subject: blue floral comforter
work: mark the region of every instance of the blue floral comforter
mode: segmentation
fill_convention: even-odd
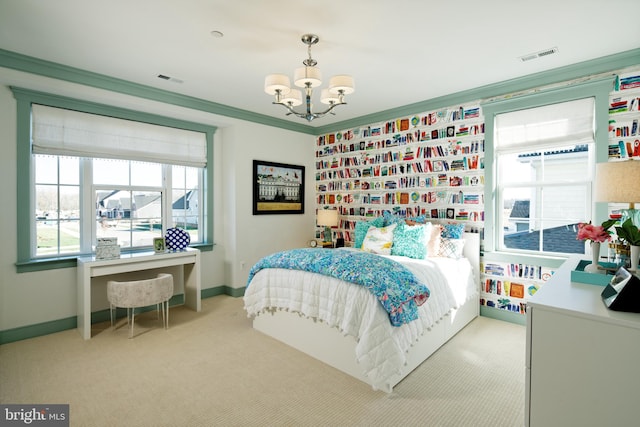
[[[418,318],[418,307],[426,302],[430,294],[429,290],[426,285],[420,282],[411,271],[401,264],[388,258],[365,252],[342,250],[313,249],[309,248],[283,251],[264,257],[253,266],[249,274],[247,288],[256,273],[262,269],[269,268],[295,269],[329,276],[363,286],[373,293],[389,315],[390,321],[393,326],[400,326]]]

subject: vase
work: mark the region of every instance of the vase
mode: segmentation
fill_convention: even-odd
[[[640,246],[636,246],[632,245],[630,247],[630,253],[631,269],[633,272],[637,272],[640,254]]]
[[[600,251],[600,242],[591,242],[591,247],[592,263],[585,266],[583,271],[590,273],[599,273],[598,263]]]

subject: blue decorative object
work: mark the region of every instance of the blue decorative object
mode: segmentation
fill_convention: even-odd
[[[165,237],[165,241],[167,250],[172,251],[182,251],[186,249],[190,242],[190,235],[185,230],[177,228],[168,228]]]

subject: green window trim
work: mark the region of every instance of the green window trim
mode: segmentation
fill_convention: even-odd
[[[205,133],[207,142],[207,164],[204,171],[204,218],[205,216],[203,243],[193,246],[205,251],[213,249],[213,144],[216,127],[132,110],[19,88],[11,87],[17,106],[17,130],[16,134],[17,154],[17,199],[16,203],[17,215],[17,259],[16,264],[17,273],[50,269],[76,267],[76,256],[32,259],[31,254],[31,245],[34,238],[31,226],[32,209],[30,197],[31,193],[31,104],[38,104],[125,119]]]
[[[610,93],[614,88],[614,75],[608,76],[573,85],[502,100],[481,104],[485,120],[485,221],[484,248],[486,252],[494,252],[496,248],[495,218],[500,211],[496,205],[496,171],[494,145],[494,120],[496,115],[513,111],[589,97],[595,97],[595,158],[597,163],[607,161],[608,157],[608,123],[609,117],[608,110]],[[602,221],[607,215],[606,204],[598,203],[595,208],[594,217],[597,221]]]

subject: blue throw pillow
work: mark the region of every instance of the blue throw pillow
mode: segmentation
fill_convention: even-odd
[[[424,259],[427,255],[427,244],[429,236],[429,231],[427,225],[418,225],[410,226],[401,221],[394,230],[393,244],[391,251],[391,255],[395,255],[404,256],[417,259]]]
[[[441,235],[443,238],[454,239],[462,239],[464,232],[464,224],[444,224]]]

